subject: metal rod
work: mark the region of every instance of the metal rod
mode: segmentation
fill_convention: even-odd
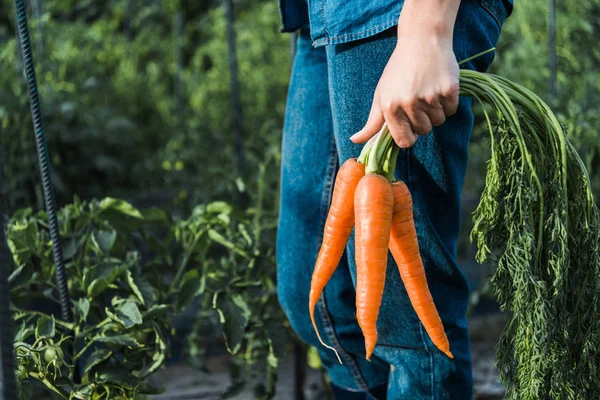
[[[29,98],[35,136],[45,204],[47,214],[58,288],[62,319],[67,322],[72,322],[73,318],[71,304],[68,289],[60,236],[54,191],[51,178],[50,165],[44,130],[43,120],[32,53],[26,10],[24,0],[15,0],[16,11],[21,49],[29,94]]]

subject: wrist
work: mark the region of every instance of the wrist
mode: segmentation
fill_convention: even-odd
[[[398,35],[409,32],[436,36],[440,38],[452,39],[455,21],[458,10],[460,4],[460,0],[405,0],[400,16],[398,26]]]

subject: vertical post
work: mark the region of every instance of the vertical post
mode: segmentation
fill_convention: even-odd
[[[556,42],[556,0],[549,0],[549,37],[548,42],[549,60],[550,82],[550,96],[553,101],[557,98],[557,65]]]
[[[21,49],[29,96],[30,106],[34,131],[43,191],[48,221],[57,285],[63,321],[68,322],[73,322],[72,306],[68,289],[66,271],[64,263],[55,196],[50,171],[50,159],[47,147],[40,101],[32,52],[29,32],[28,21],[24,0],[15,0],[15,5]]]
[[[234,13],[232,0],[224,0],[227,35],[229,66],[231,90],[231,97],[233,112],[233,127],[235,139],[235,144],[236,164],[239,174],[242,175],[244,171],[244,166],[245,162],[244,157],[243,135],[242,112],[240,91],[239,84],[238,67],[236,47],[236,37],[234,23]]]

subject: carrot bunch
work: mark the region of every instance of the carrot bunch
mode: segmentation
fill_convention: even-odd
[[[406,288],[412,306],[434,344],[449,357],[453,358],[444,328],[429,290],[419,249],[413,217],[412,199],[406,184],[394,179],[394,169],[399,150],[385,125],[379,134],[366,144],[359,158],[347,160],[341,167],[337,175],[331,205],[324,229],[323,240],[313,272],[309,297],[309,312],[314,327],[321,344],[339,354],[333,348],[325,344],[319,335],[314,316],[314,310],[325,286],[338,266],[351,232],[355,228],[355,258],[357,270],[356,299],[356,317],[365,338],[366,358],[370,359],[376,344],[378,334],[376,325],[384,290],[388,255],[388,248],[398,265],[401,278]]]

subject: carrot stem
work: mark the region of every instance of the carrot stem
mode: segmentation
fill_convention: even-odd
[[[369,139],[363,148],[357,160],[360,164],[366,165],[368,161],[369,155],[374,143],[376,142],[381,135],[387,128],[387,126],[384,122],[384,124],[379,132]]]
[[[390,134],[386,124],[385,123],[377,138],[370,149],[367,157],[366,168],[366,174],[374,173],[386,176],[389,168],[385,166],[386,162],[390,157],[390,149],[396,146]]]

